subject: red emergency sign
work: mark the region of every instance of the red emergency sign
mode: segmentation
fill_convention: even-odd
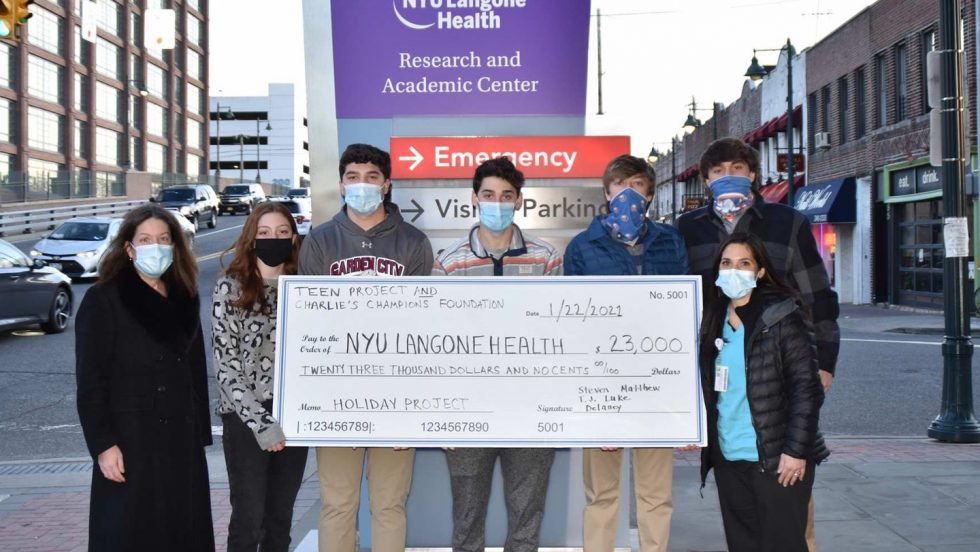
[[[508,156],[527,178],[592,178],[601,177],[607,163],[615,157],[630,152],[630,138],[626,136],[515,136],[511,137],[392,137],[389,142],[392,161],[392,179],[468,179],[472,177],[477,166],[489,159],[502,156]]]

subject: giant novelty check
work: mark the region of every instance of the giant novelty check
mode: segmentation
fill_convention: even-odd
[[[510,447],[655,446],[706,445],[707,432],[698,367],[697,339],[701,309],[699,276],[639,277],[415,277],[389,278],[289,276],[280,278],[276,359],[274,413],[285,431],[287,444],[317,446],[477,446]]]

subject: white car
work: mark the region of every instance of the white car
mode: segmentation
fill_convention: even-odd
[[[309,198],[297,197],[296,198],[284,199],[277,198],[272,200],[284,204],[292,214],[297,226],[297,231],[300,236],[305,237],[309,232],[311,226],[312,212],[312,203]]]
[[[172,213],[180,226],[187,240],[189,247],[193,247],[197,229],[196,225],[181,214],[180,210],[175,208],[166,209]]]
[[[122,222],[122,218],[90,217],[81,217],[72,219],[63,223],[39,241],[30,252],[31,258],[43,260],[47,265],[57,269],[69,276],[85,278],[98,276],[98,267],[104,253],[117,233]]]

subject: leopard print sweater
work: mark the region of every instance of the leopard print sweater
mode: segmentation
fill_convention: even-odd
[[[261,404],[273,398],[273,376],[276,324],[276,312],[266,315],[260,312],[257,305],[250,313],[234,306],[233,302],[240,296],[241,290],[238,281],[224,276],[217,281],[214,292],[211,312],[214,362],[220,398],[218,414],[236,414],[253,432],[260,447],[266,449],[284,440],[284,434],[277,420]],[[266,280],[264,287],[264,292],[271,305],[276,305],[278,288],[275,280]]]

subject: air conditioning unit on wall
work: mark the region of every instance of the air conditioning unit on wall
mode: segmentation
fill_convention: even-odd
[[[817,149],[825,150],[830,149],[831,145],[830,140],[830,134],[827,132],[818,132],[814,134],[814,144]]]

